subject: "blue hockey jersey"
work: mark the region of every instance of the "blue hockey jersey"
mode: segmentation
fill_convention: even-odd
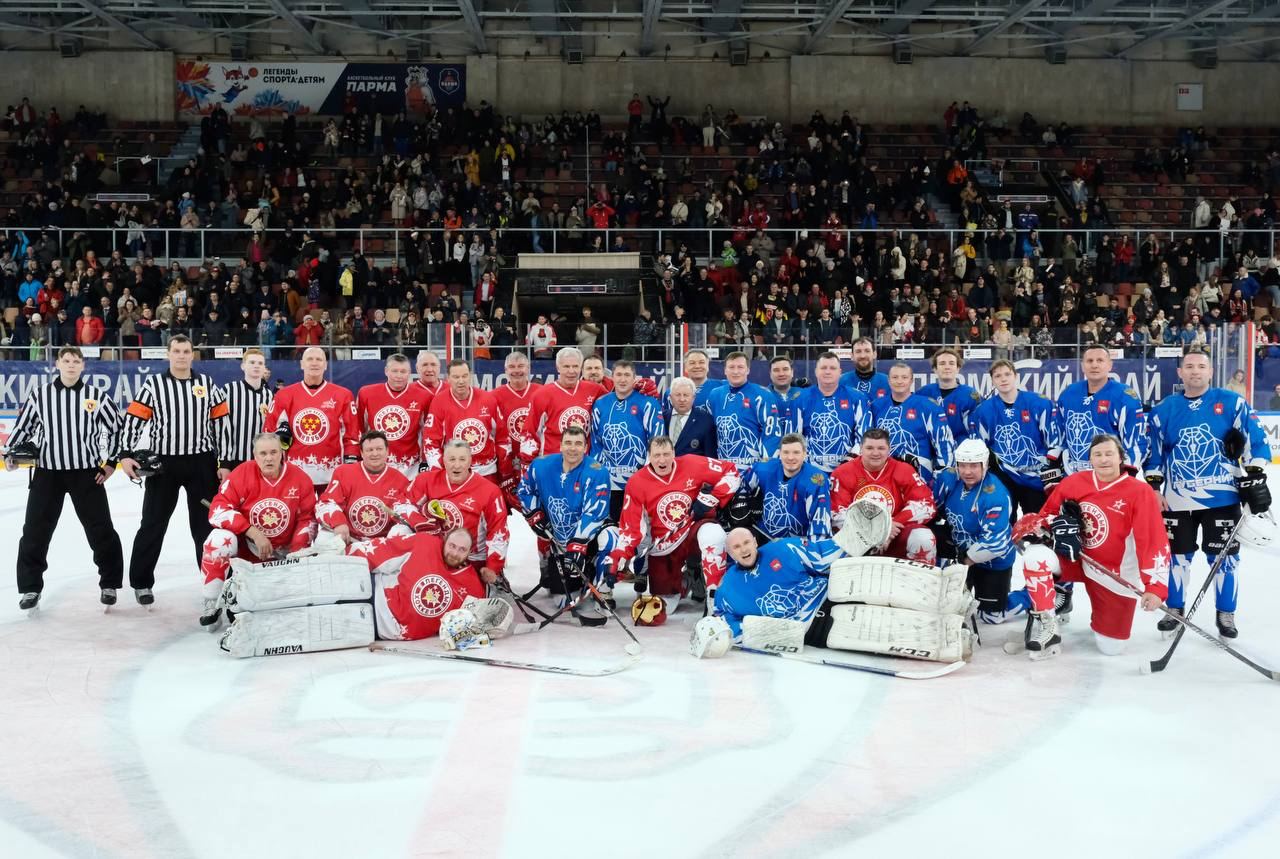
[[[726,383],[719,386],[709,395],[708,406],[717,426],[717,445],[720,458],[731,461],[741,470],[776,454],[782,434],[776,397],[770,391],[755,383],[748,382],[736,388]]]
[[[1234,473],[1222,450],[1222,441],[1227,431],[1234,428],[1245,434],[1248,441],[1246,464],[1263,466],[1271,459],[1268,442],[1256,412],[1236,393],[1220,388],[1211,388],[1200,397],[1190,398],[1180,392],[1167,397],[1152,410],[1149,419],[1150,448],[1145,470],[1165,475],[1162,494],[1172,510],[1184,511],[1220,507],[1237,503],[1238,497],[1234,482]]]
[[[869,375],[864,376],[854,369],[843,374],[840,378],[840,383],[867,396],[869,400],[873,402],[880,398],[887,398],[891,395],[887,375],[881,372],[874,372]]]
[[[771,539],[787,537],[799,537],[814,540],[831,538],[831,505],[829,480],[825,474],[807,462],[802,463],[800,470],[790,478],[786,477],[781,460],[776,458],[749,467],[743,471],[741,491],[750,492],[760,489],[763,499],[763,512],[757,527]]]
[[[819,469],[829,474],[857,450],[864,432],[871,427],[871,413],[870,402],[865,395],[840,383],[830,395],[824,395],[816,385],[804,390],[795,403],[796,418],[798,430],[806,439],[808,461]]]
[[[555,542],[562,548],[570,542],[588,543],[602,528],[609,514],[610,484],[608,471],[589,455],[575,468],[568,472],[564,472],[562,455],[557,453],[537,457],[527,468],[519,483],[517,493],[526,516],[538,510],[544,511]]]
[[[649,440],[666,432],[659,402],[655,399],[633,390],[626,398],[621,399],[611,392],[599,397],[593,405],[590,443],[592,454],[609,472],[612,490],[624,490],[627,480],[647,461]]]
[[[742,634],[742,618],[752,615],[807,621],[811,619],[824,600],[827,590],[827,575],[830,564],[843,554],[837,545],[829,540],[811,542],[797,538],[785,538],[760,546],[755,566],[747,568],[731,561],[715,597],[716,612],[726,620],[736,638]]]
[[[1015,483],[1039,490],[1043,490],[1043,483],[1039,475],[1050,452],[1058,453],[1061,447],[1054,405],[1050,400],[1034,392],[1019,390],[1013,404],[1006,404],[998,394],[993,395],[976,408],[970,415],[971,436],[983,440],[995,454],[1004,473]]]
[[[1145,459],[1148,440],[1144,407],[1136,391],[1111,378],[1095,394],[1089,394],[1087,380],[1081,380],[1068,386],[1057,399],[1057,425],[1062,447],[1063,464],[1067,474],[1089,469],[1088,451],[1093,438],[1099,434],[1112,434],[1121,440],[1127,462],[1141,468]]]
[[[912,393],[901,403],[896,403],[890,395],[871,401],[871,409],[874,426],[887,430],[890,436],[890,454],[897,458],[914,457],[926,481],[932,480],[932,474],[951,464],[954,454],[954,444],[942,406],[918,394]]]
[[[972,562],[982,564],[994,569],[1004,569],[1012,566],[1016,554],[1012,541],[1011,502],[1007,490],[993,474],[989,473],[972,489],[967,489],[954,468],[948,468],[939,474],[934,486],[934,493],[938,509],[951,527],[952,537],[962,556],[967,556]]]
[[[795,414],[795,402],[807,388],[790,387],[785,393],[779,391],[775,386],[771,385],[766,389],[775,396],[778,406],[780,427],[782,435],[793,433],[798,431]]]
[[[969,415],[983,401],[981,396],[972,386],[961,384],[944,392],[937,382],[921,387],[916,394],[942,405],[954,442],[958,444],[969,437]]]

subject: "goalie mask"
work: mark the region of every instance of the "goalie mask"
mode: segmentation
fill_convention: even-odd
[[[733,635],[728,623],[720,616],[709,616],[700,619],[695,625],[690,640],[690,653],[697,658],[720,658],[728,652],[732,645]]]
[[[488,646],[490,642],[488,634],[473,612],[465,607],[447,612],[441,619],[439,630],[439,636],[446,650],[463,650]]]

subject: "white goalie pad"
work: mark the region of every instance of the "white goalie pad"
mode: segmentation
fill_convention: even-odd
[[[956,614],[937,614],[883,606],[859,604],[842,604],[830,607],[831,626],[825,643],[828,648],[944,662],[953,662],[968,658],[971,652],[971,634],[964,624],[964,618]]]
[[[346,544],[340,535],[326,528],[322,528],[317,531],[310,546],[304,548],[288,554],[286,558],[296,558],[320,555],[342,555],[346,549]]]
[[[372,582],[366,558],[340,555],[320,555],[253,564],[241,559],[233,559],[231,563],[233,573],[224,586],[223,601],[232,612],[254,612],[342,602],[367,601],[372,599]]]
[[[368,647],[376,638],[373,605],[366,603],[342,603],[239,614],[220,642],[222,649],[239,658],[325,651],[338,649]]]
[[[832,538],[848,556],[855,557],[862,556],[885,543],[888,539],[891,531],[892,521],[890,512],[884,504],[874,499],[864,498],[853,502],[845,511],[844,524]]]
[[[952,565],[944,569],[913,561],[877,556],[838,559],[832,563],[829,575],[828,599],[837,603],[855,602],[944,614],[967,615],[973,603],[972,592],[966,588],[967,568],[962,565]]]
[[[742,625],[742,646],[752,649],[780,653],[798,653],[803,650],[805,635],[809,625],[804,621],[753,615],[743,617]]]

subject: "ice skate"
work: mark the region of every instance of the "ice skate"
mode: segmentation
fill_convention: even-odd
[[[1227,639],[1236,639],[1238,636],[1238,630],[1235,624],[1234,617],[1234,612],[1218,611],[1216,615],[1216,623],[1220,638]]]
[[[117,602],[117,588],[102,588],[100,594],[100,602],[104,607],[104,613],[109,613],[111,609]]]
[[[1055,583],[1055,612],[1057,621],[1060,626],[1069,624],[1072,610],[1073,583]]]
[[[613,594],[613,585],[609,581],[601,580],[596,586],[596,590],[598,591],[609,611],[613,611],[617,609],[617,604]]]
[[[41,595],[37,592],[29,592],[24,594],[20,597],[19,608],[24,611],[30,611],[37,608]]]
[[[1058,631],[1058,619],[1055,613],[1047,612],[1037,612],[1029,615],[1025,632],[1025,648],[1030,659],[1036,661],[1057,655],[1061,649],[1061,637]]]
[[[1171,638],[1180,625],[1177,621],[1165,614],[1157,623],[1157,630],[1161,633],[1161,637],[1165,639]],[[1169,607],[1169,613],[1175,614],[1179,617],[1184,617],[1184,609],[1181,607]]]
[[[199,624],[211,633],[215,632],[221,627],[223,604],[220,596],[204,599],[203,608],[199,618]]]
[[[154,603],[155,599],[151,588],[135,588],[135,596],[138,603],[150,610]]]

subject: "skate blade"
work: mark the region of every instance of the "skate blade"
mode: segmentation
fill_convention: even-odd
[[[1041,661],[1059,655],[1061,650],[1061,646],[1057,644],[1048,647],[1042,650],[1036,651],[1028,650],[1027,653],[1029,659],[1033,661]]]

